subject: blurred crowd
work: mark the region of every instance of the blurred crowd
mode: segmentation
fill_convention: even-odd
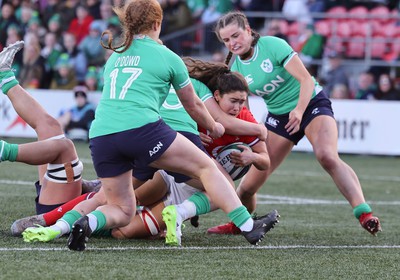
[[[70,90],[79,85],[85,85],[92,91],[100,90],[102,86],[102,69],[106,60],[111,53],[106,51],[100,44],[100,38],[103,31],[109,29],[117,36],[120,32],[120,23],[118,17],[113,13],[112,5],[118,5],[118,1],[109,1],[89,0],[85,1],[71,0],[64,1],[54,0],[38,1],[13,0],[9,1],[2,1],[0,20],[0,49],[19,40],[25,40],[25,46],[23,51],[17,54],[13,67],[16,71],[16,75],[22,86],[28,89],[65,89]]]
[[[399,0],[340,1],[322,0],[159,0],[164,12],[164,17],[161,38],[168,47],[180,55],[190,55],[200,40],[213,61],[223,61],[225,56],[224,49],[213,32],[213,23],[223,14],[231,10],[266,12],[278,12],[283,18],[249,17],[251,26],[262,35],[274,35],[288,41],[314,76],[318,79],[332,98],[381,99],[400,100],[398,80],[394,72],[384,68],[365,70],[354,79],[350,78],[342,62],[346,57],[346,52],[332,46],[327,34],[323,33],[324,22],[312,17],[312,13],[326,13],[337,7],[342,7],[348,11],[354,8],[362,6],[369,10],[385,5],[390,11],[397,11],[399,7]],[[85,85],[91,91],[101,90],[103,82],[102,71],[105,62],[111,53],[99,45],[102,31],[110,30],[115,38],[121,34],[121,26],[118,18],[113,12],[112,7],[123,4],[124,0],[88,0],[84,1],[74,0],[0,0],[1,9],[0,20],[0,50],[5,46],[19,40],[26,42],[23,52],[18,53],[14,66],[19,81],[26,89],[66,89],[71,90],[78,85]],[[191,27],[198,23],[204,26],[204,32],[182,32],[180,36],[167,37]],[[324,61],[326,67],[313,63],[316,59]]]

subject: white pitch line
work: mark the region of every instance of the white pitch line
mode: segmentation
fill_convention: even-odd
[[[23,181],[17,180],[19,181],[11,180],[0,180],[0,184],[5,185],[27,185],[31,186],[35,183],[32,181]]]
[[[239,246],[201,247],[192,246],[184,247],[186,246],[178,247],[156,247],[152,246],[144,247],[143,246],[139,247],[88,247],[85,251],[128,251],[157,250],[161,251],[180,250],[196,250],[200,251],[203,250],[207,251],[214,250],[241,250],[245,249],[252,250],[282,250],[305,249],[311,249],[309,250],[318,249],[378,249],[400,249],[400,245],[336,245],[332,246],[304,245],[279,245],[277,246]],[[28,247],[20,248],[12,248],[0,247],[0,251],[4,252],[27,251],[25,252],[34,251],[70,251],[66,248],[52,248],[36,247],[32,248]]]
[[[280,205],[284,204],[289,205],[346,205],[349,203],[344,200],[327,200],[321,199],[303,198],[297,197],[279,196],[275,196],[263,194],[257,194],[257,204],[264,205]],[[0,184],[21,185],[25,185],[32,186],[33,184],[32,182],[22,181],[0,180]],[[393,206],[400,205],[400,201],[366,201],[373,205],[391,205]]]

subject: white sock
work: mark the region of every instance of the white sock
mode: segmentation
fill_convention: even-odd
[[[182,218],[183,221],[191,218],[195,216],[196,216],[196,207],[194,203],[188,200],[185,200],[184,202],[178,205],[176,205],[176,208],[178,213]]]
[[[243,231],[248,232],[252,230],[254,225],[254,220],[251,218],[249,218],[241,227],[240,225],[240,230]]]
[[[50,226],[51,229],[56,231],[60,231],[60,234],[56,236],[59,237],[63,235],[68,234],[70,233],[71,229],[69,225],[65,220],[61,219],[59,219],[54,225]]]
[[[94,232],[96,230],[98,221],[97,222],[97,217],[91,213],[90,212],[87,216],[89,221],[89,226],[92,232]]]

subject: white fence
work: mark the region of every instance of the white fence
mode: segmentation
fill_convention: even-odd
[[[389,155],[400,156],[400,102],[394,101],[374,101],[352,100],[332,100],[333,106],[339,130],[338,149],[340,153],[382,155]],[[34,130],[25,123],[14,111],[10,102],[6,96],[0,94],[0,137],[21,137],[36,138]],[[31,90],[31,94],[52,116],[57,117],[61,111],[70,108],[74,103],[73,93],[68,91]],[[265,117],[267,111],[263,101],[256,97],[250,97],[250,106],[253,113],[257,120],[262,121]],[[294,149],[298,151],[312,151],[311,146],[307,140],[303,139]],[[90,93],[88,98],[96,105],[101,94],[97,93]]]
[[[340,153],[360,154],[383,155],[400,155],[400,101],[378,101],[356,100],[332,100],[332,104],[339,131],[338,145],[338,149]],[[261,121],[265,118],[267,110],[262,100],[257,97],[250,97],[250,106],[253,113],[257,120]],[[294,149],[297,151],[312,151],[312,148],[308,140],[304,137]]]

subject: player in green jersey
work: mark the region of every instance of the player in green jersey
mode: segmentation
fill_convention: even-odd
[[[68,247],[72,250],[84,250],[88,239],[92,232],[108,228],[122,227],[128,224],[136,208],[134,189],[144,182],[132,179],[132,171],[136,165],[148,165],[152,167],[178,172],[200,180],[206,190],[216,203],[242,231],[249,243],[256,244],[263,238],[267,230],[262,220],[253,220],[222,173],[216,168],[214,162],[184,137],[173,130],[160,118],[159,109],[165,99],[172,84],[182,104],[194,120],[209,131],[212,137],[218,137],[224,133],[224,128],[211,117],[201,100],[196,96],[184,63],[177,55],[159,43],[162,19],[162,10],[157,0],[134,0],[127,2],[123,7],[113,7],[123,26],[123,34],[122,43],[118,46],[114,46],[111,32],[107,31],[102,36],[108,36],[107,45],[101,44],[106,48],[114,51],[106,63],[104,70],[105,79],[102,96],[96,110],[96,115],[89,132],[90,146],[95,170],[102,183],[107,203],[79,219],[74,224],[68,240]],[[73,217],[81,214],[75,211]],[[195,157],[196,161],[191,160]]]
[[[271,168],[266,172],[260,170],[258,176],[248,176],[240,183],[244,187],[249,184],[245,180],[255,180],[265,181],[270,175],[282,162],[292,149],[305,134],[313,147],[314,152],[318,161],[331,177],[340,191],[353,208],[353,212],[363,228],[374,235],[382,229],[378,218],[373,216],[371,207],[366,203],[360,183],[353,169],[339,158],[337,147],[338,132],[330,101],[322,88],[308,72],[297,54],[284,40],[271,36],[260,37],[258,33],[252,30],[245,15],[240,12],[230,12],[221,17],[217,22],[215,32],[218,38],[230,52],[225,63],[229,64],[232,54],[236,56],[231,68],[241,73],[246,79],[252,94],[263,97],[269,111],[265,124],[269,131],[269,136],[266,142],[271,160]]]

